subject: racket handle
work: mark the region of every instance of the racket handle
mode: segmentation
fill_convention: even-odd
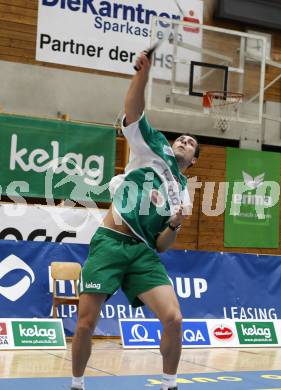
[[[145,51],[144,52],[144,53],[149,60],[151,59],[152,55],[156,48],[157,47],[153,47]],[[140,69],[136,64],[134,67],[134,70],[138,72]]]

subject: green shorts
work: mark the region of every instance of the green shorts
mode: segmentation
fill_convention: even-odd
[[[100,227],[91,239],[89,254],[81,273],[79,287],[80,293],[104,293],[108,294],[108,298],[120,287],[121,287],[133,308],[144,305],[136,296],[157,286],[164,285],[171,285],[166,271],[157,254],[143,242],[129,236],[106,228]]]

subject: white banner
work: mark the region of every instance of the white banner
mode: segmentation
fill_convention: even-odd
[[[37,35],[36,60],[127,74],[134,74],[133,64],[138,54],[150,45],[151,35],[151,25],[153,16],[163,17],[172,20],[183,20],[195,23],[202,23],[203,17],[203,0],[171,0],[167,1],[151,0],[118,0],[114,1],[92,0],[39,0]],[[161,78],[171,78],[168,71],[171,67],[171,60],[172,46],[167,53],[167,45],[163,45],[157,52],[155,58],[155,66]],[[160,22],[157,28],[157,39],[173,38],[173,24]],[[194,46],[201,46],[202,35],[199,28],[190,28],[188,36]],[[178,33],[178,39],[182,40],[182,34]]]
[[[6,239],[9,240],[20,240],[41,241],[58,242],[82,244],[89,244],[92,236],[96,231],[107,211],[103,210],[86,208],[78,208],[69,207],[14,204],[6,204],[0,203],[0,240]]]
[[[281,343],[281,320],[241,320],[219,319],[183,319],[183,327],[182,348],[206,348],[221,347],[225,348],[258,347],[280,347]],[[158,319],[149,319],[119,319],[120,332],[124,348],[159,348],[162,331],[162,326]]]

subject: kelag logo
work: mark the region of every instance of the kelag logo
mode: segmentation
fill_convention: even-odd
[[[25,147],[20,149],[17,145],[24,142],[22,139],[18,140],[18,134],[12,134],[11,140],[10,159],[9,169],[12,171],[19,170],[26,172],[32,171],[36,173],[52,172],[55,176],[64,173],[68,176],[80,176],[87,180],[86,184],[93,185],[98,185],[103,181],[104,173],[104,156],[92,155],[85,157],[84,153],[75,153],[73,152],[63,155],[61,150],[64,147],[57,141],[50,141],[51,146],[46,146],[44,150],[41,145],[38,149],[33,144],[34,149],[32,151],[29,143],[30,151]],[[46,163],[44,164],[38,164],[38,161]]]
[[[126,319],[122,319],[119,321],[123,346],[126,348],[158,348],[160,344],[161,336],[163,328],[159,320],[155,319],[136,320]],[[183,347],[203,345],[210,345],[210,341],[206,321],[198,321],[194,322],[185,320],[183,322],[183,334],[182,345]]]
[[[31,321],[12,321],[12,326],[15,346],[35,346],[39,345],[42,347],[46,346],[50,348],[50,345],[55,346],[64,346],[64,339],[60,322],[50,321]]]
[[[275,330],[273,322],[236,322],[236,326],[240,343],[243,344],[278,344]]]

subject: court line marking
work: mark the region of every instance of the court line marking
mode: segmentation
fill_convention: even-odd
[[[101,369],[99,369],[95,367],[93,367],[89,365],[87,365],[85,369],[88,369],[86,368],[96,371],[101,372],[105,374],[109,374],[108,375],[117,377],[118,375],[115,374]],[[47,354],[48,354],[52,356],[54,356],[63,360],[65,360],[69,362],[72,362],[72,359],[66,357],[62,357],[57,355],[54,353],[47,352]]]

